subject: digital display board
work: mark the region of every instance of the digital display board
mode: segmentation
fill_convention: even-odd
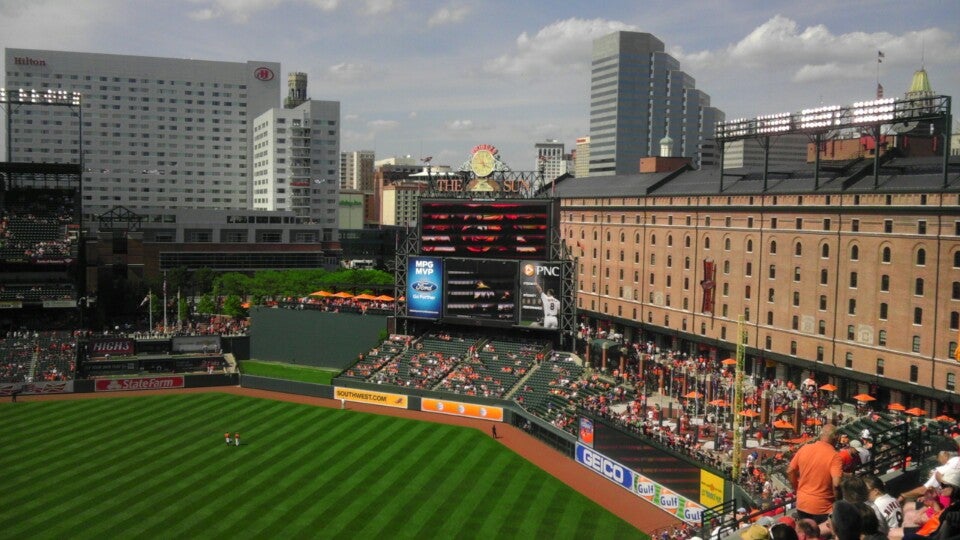
[[[509,326],[515,325],[517,320],[517,309],[516,298],[518,261],[514,260],[448,258],[444,260],[445,272],[444,318],[449,319],[471,320],[479,323]]]
[[[407,306],[407,316],[417,318],[436,319],[440,318],[441,314],[443,295],[443,260],[433,257],[414,257],[408,258],[407,273],[407,288],[406,292]]]
[[[558,330],[558,319],[561,307],[559,292],[561,281],[561,264],[557,262],[535,261],[520,261],[520,268],[519,281],[520,285],[519,300],[519,325],[534,328],[542,328],[550,330]]]
[[[438,256],[517,259],[521,258],[546,259],[549,254],[550,232],[554,225],[553,202],[548,200],[496,201],[422,199],[420,211],[421,254]]]

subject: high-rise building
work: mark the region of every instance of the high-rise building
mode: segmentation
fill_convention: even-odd
[[[550,182],[560,176],[568,172],[567,162],[564,143],[552,139],[544,142],[535,143],[535,149],[537,156],[534,170],[540,171],[542,167],[544,180]]]
[[[374,167],[375,153],[371,150],[359,150],[361,151],[341,152],[340,157],[340,185],[342,189],[360,190],[365,192],[374,190]]]
[[[784,167],[782,166],[793,167],[807,162],[808,147],[811,139],[805,135],[783,135],[769,138],[769,146],[766,159],[771,168]],[[763,166],[765,159],[763,146],[759,140],[737,140],[725,144],[723,151],[724,168],[759,168]]]
[[[273,108],[253,120],[254,151],[253,156],[253,208],[260,210],[289,210],[298,216],[307,218],[324,225],[324,241],[336,239],[337,217],[337,202],[339,190],[339,163],[340,103],[335,101],[309,100],[292,109]]]
[[[82,94],[82,136],[84,176],[83,211],[87,221],[116,206],[151,208],[251,209],[251,181],[252,139],[248,122],[278,104],[280,63],[259,61],[227,62],[7,48],[5,52],[5,88],[78,91]],[[66,107],[15,107],[10,118],[11,162],[79,163],[81,136],[79,114]]]
[[[302,72],[293,72],[288,75],[288,95],[284,102],[284,108],[290,109],[295,108],[302,104],[308,100],[307,92],[308,78],[307,74]]]
[[[585,137],[580,137],[576,139],[575,178],[585,178],[589,176],[590,146],[590,136]]]
[[[724,120],[723,112],[710,105],[710,96],[696,88],[694,79],[680,69],[679,62],[664,51],[664,43],[651,34],[635,32],[615,32],[593,41],[590,117],[590,176],[632,174],[638,171],[640,157],[659,156],[659,142],[666,136],[673,140],[672,156],[694,158],[695,165],[700,166],[700,146],[704,139],[713,137],[716,122]]]

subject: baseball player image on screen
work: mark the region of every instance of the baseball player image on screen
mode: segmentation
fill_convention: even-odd
[[[543,311],[543,327],[549,329],[558,329],[558,318],[560,303],[555,297],[552,288],[544,291],[539,282],[535,282],[535,287],[540,295]]]

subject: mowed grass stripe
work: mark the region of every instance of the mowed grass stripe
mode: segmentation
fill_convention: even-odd
[[[143,527],[142,519],[135,517],[139,514],[149,514],[150,509],[161,507],[168,498],[167,491],[176,491],[183,478],[191,478],[185,487],[193,493],[182,493],[190,498],[197,490],[193,482],[202,477],[223,469],[229,452],[241,452],[244,448],[226,447],[220,431],[212,431],[209,422],[203,422],[198,428],[182,429],[177,440],[168,441],[175,447],[168,453],[161,453],[159,458],[155,460],[142,481],[129,490],[131,496],[126,501],[114,499],[115,504],[103,503],[90,519],[92,523],[101,524],[101,528],[91,527],[87,531],[91,537],[117,537],[137,524]],[[265,420],[283,412],[283,404],[273,402],[253,403],[257,408],[247,410],[256,412],[251,418]],[[125,519],[119,519],[115,516],[129,516]]]
[[[366,466],[358,469],[343,484],[338,491],[332,493],[326,502],[327,506],[336,510],[340,516],[336,527],[346,534],[356,534],[357,527],[352,524],[357,520],[364,520],[370,517],[364,510],[370,506],[376,506],[376,501],[380,501],[378,511],[389,511],[390,505],[385,505],[382,501],[395,501],[404,491],[397,486],[403,486],[405,479],[398,474],[396,464],[409,460],[423,463],[423,459],[417,457],[426,445],[424,439],[429,431],[434,430],[444,432],[443,427],[420,422],[406,422],[399,424],[401,430],[397,436],[388,441],[389,445],[381,450],[364,448]]]
[[[412,460],[407,469],[399,472],[401,478],[406,478],[397,489],[399,493],[397,502],[391,505],[390,511],[382,510],[371,516],[366,528],[363,532],[379,530],[390,531],[399,531],[409,524],[412,514],[435,495],[437,486],[449,480],[452,472],[459,468],[463,455],[462,450],[469,447],[475,441],[476,433],[471,430],[458,430],[452,434],[444,433],[444,444],[438,446],[433,459],[427,462],[417,459]],[[477,458],[481,461],[492,461],[498,452],[492,448],[479,448],[475,445],[471,451],[481,450],[485,453]]]
[[[475,520],[458,517],[492,513],[491,524],[516,519],[521,537],[559,500],[575,507],[584,497],[555,497],[546,483],[556,481],[478,431],[379,416],[221,394],[200,394],[23,404],[30,411],[0,410],[0,450],[6,463],[31,462],[32,470],[19,469],[17,503],[8,504],[9,485],[0,509],[0,537],[144,537],[148,538],[201,537],[261,538],[265,537],[432,538],[449,529],[456,538],[495,536],[497,528],[477,527]],[[600,538],[639,536],[626,524],[588,501],[587,510],[572,509],[577,518],[557,524],[557,537]],[[510,499],[525,509],[510,515],[515,506],[481,503],[501,498],[511,475],[522,477],[518,467],[534,471]],[[244,446],[226,449],[221,434],[227,429],[242,431]],[[43,526],[24,526],[19,502],[30,505]],[[43,429],[56,424],[81,444],[65,444],[60,433]],[[53,479],[41,491],[30,489],[40,473]],[[29,442],[8,443],[21,430],[30,434]],[[39,446],[48,452],[45,460],[33,463]],[[436,524],[444,515],[453,521],[444,529]],[[503,486],[490,480],[493,473],[505,478]],[[19,501],[25,489],[31,498]],[[559,484],[558,492],[573,492]]]
[[[78,509],[81,513],[97,502],[95,485],[101,484],[115,473],[121,473],[129,468],[129,463],[141,463],[144,452],[152,445],[156,445],[163,435],[153,429],[158,419],[167,415],[180,426],[192,407],[190,401],[181,401],[174,406],[156,410],[152,415],[138,412],[130,415],[128,422],[123,422],[121,417],[115,417],[112,422],[104,426],[97,440],[78,441],[65,445],[48,455],[44,474],[33,477],[38,480],[21,492],[29,498],[11,518],[20,526],[28,526],[46,530],[49,526],[49,519],[55,524],[61,515],[74,515]],[[37,495],[51,489],[55,490],[61,497],[56,506],[45,503]],[[81,465],[69,470],[60,470],[59,463],[80,461]],[[77,510],[70,502],[76,496],[84,500]],[[116,429],[122,429],[123,433],[119,436],[112,436]],[[72,485],[72,489],[62,490],[61,485]],[[151,437],[139,433],[154,433]],[[105,399],[103,403],[114,402]]]
[[[161,491],[156,498],[159,505],[171,505],[181,501],[194,507],[199,514],[215,514],[208,518],[216,521],[216,513],[221,512],[228,494],[236,491],[233,485],[251,489],[259,477],[270,474],[264,464],[270,462],[276,466],[273,456],[284,457],[289,446],[272,444],[274,438],[270,438],[255,439],[239,448],[226,446],[221,442],[220,447],[200,449],[210,455],[210,463],[204,463],[189,470],[176,470],[179,481],[175,487]],[[309,415],[305,415],[302,408],[286,406],[274,421],[282,427],[274,432],[273,436],[294,446],[311,435],[303,427],[315,420]],[[162,515],[155,515],[141,523],[141,527],[148,537],[170,532],[170,526]],[[243,477],[236,465],[239,461],[252,461],[254,466],[249,475]],[[315,421],[318,428],[336,420],[322,417]],[[215,479],[224,482],[223,488],[217,488],[213,483]],[[253,452],[257,454],[257,459],[248,459]],[[199,488],[195,485],[198,480],[201,484]],[[258,452],[265,448],[270,452]]]
[[[142,476],[151,474],[153,464],[144,459],[167,433],[157,429],[158,419],[168,416],[177,429],[183,429],[195,415],[189,414],[198,405],[177,395],[163,404],[167,407],[148,413],[151,398],[126,398],[122,400],[95,400],[105,407],[115,404],[120,412],[127,411],[126,422],[120,416],[100,428],[100,440],[96,445],[89,440],[75,450],[71,447],[64,447],[48,457],[48,463],[61,463],[65,460],[81,463],[72,469],[51,471],[32,491],[30,499],[20,511],[32,511],[43,503],[33,496],[37,490],[55,489],[60,496],[56,508],[45,507],[38,518],[43,520],[39,526],[45,529],[53,524],[59,523],[59,514],[74,515],[94,510],[105,499],[110,499],[112,492],[137,483]],[[115,478],[126,477],[126,483],[117,484]],[[141,464],[131,471],[130,463]],[[74,487],[67,489],[57,487],[61,484]],[[203,422],[202,418],[192,422]],[[153,433],[149,437],[142,433]]]
[[[239,490],[225,491],[218,501],[224,509],[219,525],[231,532],[254,536],[255,532],[250,529],[265,526],[260,520],[251,523],[247,522],[252,511],[268,503],[271,511],[261,516],[261,520],[273,522],[279,519],[275,512],[284,512],[288,506],[296,503],[291,497],[291,492],[282,486],[277,487],[284,495],[281,499],[271,502],[263,500],[263,491],[279,478],[305,481],[313,475],[328,474],[332,471],[345,468],[345,464],[332,461],[329,456],[340,452],[354,441],[365,439],[381,431],[390,424],[389,420],[381,417],[373,417],[368,425],[358,425],[354,419],[346,420],[341,428],[346,436],[338,439],[323,452],[319,446],[311,445],[311,449],[324,456],[324,459],[309,463],[299,459],[292,459],[286,470],[269,469],[256,493],[251,490],[243,494]],[[192,527],[183,529],[183,535],[189,537],[198,535],[204,531],[204,524],[196,523]],[[241,477],[236,480],[242,484],[247,481]]]
[[[390,419],[375,430],[360,428],[363,438],[354,438],[342,451],[326,453],[327,464],[332,462],[336,465],[324,472],[318,471],[318,475],[325,477],[325,482],[314,484],[305,481],[300,487],[287,493],[287,498],[290,503],[286,508],[279,509],[277,515],[273,516],[271,526],[260,528],[258,536],[283,537],[281,532],[292,521],[305,514],[315,513],[323,515],[332,512],[343,516],[342,499],[337,499],[336,495],[349,491],[351,486],[358,482],[357,475],[380,462],[386,449],[409,428],[410,421],[399,421]],[[349,456],[349,460],[343,459]],[[331,475],[334,470],[338,471]]]
[[[366,521],[371,516],[364,509],[370,508],[374,513],[384,506],[383,501],[393,497],[397,485],[402,485],[403,479],[396,474],[395,463],[403,463],[416,446],[439,441],[442,435],[433,425],[411,421],[397,423],[398,432],[388,440],[389,446],[382,451],[375,449],[367,449],[366,445],[353,449],[349,453],[363,453],[362,460],[369,465],[358,468],[344,481],[340,487],[323,498],[323,507],[336,510],[344,530],[355,531],[361,526],[355,520]],[[283,538],[295,535],[297,531],[308,530],[328,513],[316,511],[319,501],[309,497],[303,497],[301,505],[292,508],[276,522],[277,528],[269,530],[271,536]]]
[[[296,470],[304,466],[303,452],[296,450],[317,436],[310,424],[325,425],[321,418],[313,409],[299,405],[283,404],[295,411],[295,419],[237,448],[224,448],[227,453],[220,467],[208,470],[200,477],[203,481],[202,489],[190,496],[194,501],[196,510],[172,526],[160,522],[161,532],[166,531],[185,537],[195,536],[210,528],[233,521],[232,513],[240,512],[243,504],[256,501],[266,493],[283,489],[283,485],[277,484],[278,472],[285,468]]]
[[[492,454],[486,453],[469,439],[459,439],[457,445],[443,449],[463,457],[449,470],[445,479],[437,485],[429,487],[430,493],[425,496],[425,504],[412,513],[408,526],[412,528],[413,536],[424,538],[436,535],[438,529],[442,527],[451,511],[461,502],[467,491],[466,486],[473,485],[482,474],[492,458]]]

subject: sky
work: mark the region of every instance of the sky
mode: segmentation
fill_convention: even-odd
[[[229,61],[280,61],[285,95],[286,72],[307,72],[310,98],[341,102],[341,151],[374,150],[378,159],[392,156],[433,157],[432,164],[459,167],[478,143],[498,147],[501,160],[516,171],[535,169],[534,142],[555,139],[572,149],[577,137],[589,135],[590,45],[595,38],[621,29],[653,33],[728,119],[800,110],[821,105],[846,104],[875,98],[877,73],[888,97],[903,95],[915,70],[925,66],[935,93],[954,96],[960,91],[960,3],[956,0],[866,1],[700,0],[509,1],[417,0],[0,0],[0,46],[9,47]],[[885,55],[878,67],[878,50]]]

